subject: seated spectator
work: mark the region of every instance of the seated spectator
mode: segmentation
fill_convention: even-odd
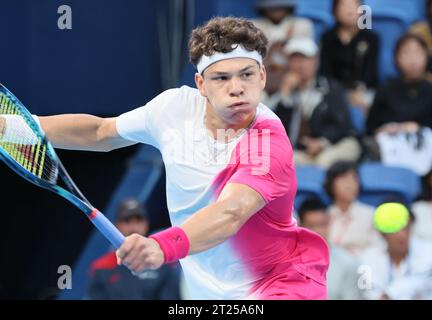
[[[333,163],[339,160],[347,160],[356,161],[359,157],[361,150],[360,146],[354,135],[344,89],[338,82],[323,76],[317,76],[319,49],[313,40],[309,38],[295,38],[290,41],[285,48],[288,58],[289,67],[280,86],[279,91],[270,97],[266,103],[280,118],[294,147],[294,154],[296,165],[315,164],[327,168]]]
[[[423,199],[419,201],[414,203],[412,207],[412,211],[415,217],[415,221],[412,228],[412,231],[415,236],[421,239],[432,241],[432,171],[424,179],[424,192]]]
[[[361,258],[362,267],[365,272],[366,287],[365,296],[369,299],[390,299],[394,300],[399,299],[432,299],[432,243],[418,239],[412,235],[412,226],[414,217],[407,207],[400,203],[387,203],[378,207],[375,213],[374,220],[374,225],[381,234],[386,244],[385,246],[373,247],[364,252]]]
[[[321,39],[321,60],[320,71],[324,76],[333,77],[341,82],[347,90],[348,95],[351,105],[361,108],[366,113],[371,105],[373,98],[373,91],[377,85],[378,79],[378,70],[379,40],[378,36],[372,31],[367,29],[359,29],[358,22],[360,16],[358,9],[362,4],[362,0],[334,0],[333,5],[333,14],[335,18],[336,24],[333,28],[325,32]]]
[[[358,262],[346,251],[339,247],[329,243],[330,257],[330,266],[327,275],[328,298],[332,300],[344,300],[361,299],[361,294],[358,285]],[[301,226],[309,229],[319,234],[328,241],[330,225],[330,216],[326,210],[326,206],[318,199],[313,199],[304,200],[299,209],[298,215]]]
[[[263,31],[269,40],[269,47],[267,57],[264,62],[267,72],[267,77],[266,90],[268,94],[273,94],[277,89],[284,72],[286,69],[287,61],[283,49],[284,45],[292,38],[297,37],[308,37],[313,38],[314,35],[312,22],[305,18],[295,17],[294,15],[297,3],[297,0],[261,0],[256,7],[258,13],[261,17],[254,20],[255,25]]]
[[[409,28],[409,33],[416,35],[423,39],[427,46],[429,59],[427,70],[428,72],[427,79],[432,81],[432,0],[426,0],[426,8],[427,21],[420,21],[412,25],[410,29]]]
[[[430,140],[432,123],[432,84],[425,79],[427,60],[427,48],[423,40],[414,35],[403,35],[398,41],[395,50],[396,65],[400,72],[400,76],[391,80],[379,88],[367,119],[367,133],[374,136],[376,140],[370,140],[367,144],[372,159],[381,158],[384,164],[409,167],[422,177],[432,169],[432,144]]]
[[[138,276],[134,276],[124,265],[117,265],[115,250],[108,253],[91,264],[89,288],[87,298],[93,300],[176,300],[180,299],[179,285],[180,277],[179,270],[177,265],[166,265],[157,270],[150,270],[143,273]],[[149,225],[147,215],[142,205],[133,199],[126,199],[119,207],[116,219],[116,227],[126,236],[136,233],[145,236],[149,229]]]
[[[360,189],[360,184],[356,164],[351,162],[337,162],[327,171],[324,186],[325,190],[332,200],[332,203],[329,209],[331,219],[330,226],[329,241],[334,245],[342,247],[356,257],[370,245],[382,243],[379,235],[373,227],[373,220],[374,208],[357,200]]]

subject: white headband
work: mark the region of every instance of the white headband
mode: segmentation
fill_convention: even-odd
[[[252,51],[246,50],[242,45],[235,44],[231,47],[237,47],[233,51],[226,53],[216,52],[210,56],[203,55],[200,60],[197,66],[198,73],[202,74],[205,69],[211,65],[219,61],[228,59],[237,58],[249,58],[257,61],[261,67],[262,63],[262,56],[256,51]]]

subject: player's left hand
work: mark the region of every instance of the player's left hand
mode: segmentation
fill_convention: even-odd
[[[123,264],[135,273],[139,273],[149,269],[154,270],[160,268],[164,262],[164,255],[158,243],[153,239],[144,237],[138,234],[134,234],[127,237],[121,247],[116,252],[118,265]]]

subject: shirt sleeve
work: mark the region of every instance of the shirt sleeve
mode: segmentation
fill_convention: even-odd
[[[135,142],[149,144],[159,149],[160,136],[167,124],[167,116],[170,111],[169,109],[177,106],[181,95],[181,89],[170,89],[162,93],[143,106],[131,111],[124,113],[116,118],[116,126],[118,134],[123,138]]]
[[[292,148],[286,135],[283,127],[281,125],[276,127],[271,127],[268,136],[264,131],[249,139],[257,139],[258,143],[250,143],[249,154],[249,161],[245,164],[240,164],[235,172],[227,183],[238,183],[247,185],[259,193],[267,203],[280,197],[285,195],[289,192],[295,193],[296,187],[296,180]],[[252,147],[254,144],[258,147]]]

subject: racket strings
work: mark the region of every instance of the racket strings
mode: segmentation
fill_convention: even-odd
[[[20,108],[8,97],[0,92],[0,117],[5,116],[3,122],[4,127],[0,132],[0,146],[9,156],[26,170],[42,179],[51,183],[57,182],[58,167],[58,163],[50,157],[47,143],[44,137],[32,128],[34,119],[28,119],[20,112]]]

